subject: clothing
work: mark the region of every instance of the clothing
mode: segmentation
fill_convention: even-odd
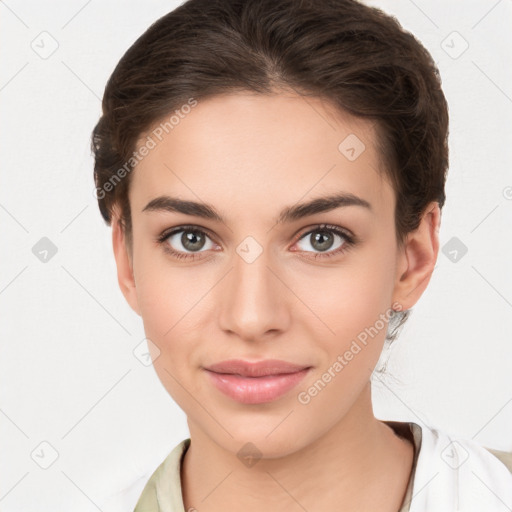
[[[472,440],[456,439],[444,432],[410,422],[385,421],[399,436],[408,438],[413,442],[415,450],[413,468],[404,500],[399,512],[509,512],[512,508],[512,453],[482,447]],[[182,495],[180,474],[182,457],[190,445],[190,437],[176,446],[149,478],[136,505],[134,512],[185,512]]]

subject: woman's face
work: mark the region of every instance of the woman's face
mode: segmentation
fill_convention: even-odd
[[[267,96],[237,93],[200,101],[170,129],[148,132],[138,142],[147,143],[149,134],[156,144],[134,169],[129,196],[133,227],[133,286],[123,290],[133,309],[142,316],[156,371],[166,389],[187,415],[191,433],[200,431],[234,453],[248,440],[269,456],[290,453],[312,443],[344,418],[367,386],[382,349],[391,308],[410,307],[396,291],[404,261],[397,249],[394,225],[394,191],[378,174],[379,161],[371,124],[346,116],[336,115],[319,100],[292,95]],[[232,358],[253,362],[274,358],[309,368],[290,390],[279,387],[291,377],[259,378],[259,392],[244,391],[256,378],[226,385],[235,395],[220,391],[206,367]],[[318,199],[339,195],[358,199],[328,207],[300,207]],[[180,209],[170,200],[153,201],[164,196],[185,202]],[[320,224],[329,224],[342,232],[320,229]],[[268,396],[260,388],[270,388]]]

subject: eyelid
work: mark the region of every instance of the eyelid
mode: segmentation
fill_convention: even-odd
[[[343,236],[348,240],[355,241],[356,237],[347,229],[340,226],[335,225],[326,223],[317,223],[302,229],[300,234],[295,239],[295,243],[303,238],[307,235],[312,233],[312,232],[324,230],[328,231],[332,231]]]
[[[157,238],[158,241],[163,241],[172,235],[182,231],[196,231],[201,232],[205,234],[213,241],[218,245],[220,245],[216,241],[215,235],[207,228],[201,226],[193,225],[180,225],[172,228],[167,229],[162,232]]]
[[[333,231],[341,234],[349,240],[356,240],[356,237],[348,230],[340,226],[324,223],[317,223],[303,228],[300,230],[300,234],[294,236],[293,244],[305,237],[307,235],[316,230],[324,229]],[[170,236],[178,232],[187,230],[203,232],[219,245],[214,234],[207,228],[196,225],[185,225],[187,224],[173,227],[165,230],[158,236],[158,240],[164,240]]]

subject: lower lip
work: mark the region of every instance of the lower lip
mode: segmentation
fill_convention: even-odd
[[[274,375],[254,378],[231,374],[222,374],[206,370],[214,385],[222,392],[229,397],[241,403],[248,404],[257,404],[270,402],[277,399],[292,389],[305,377],[310,368],[305,369],[295,373]]]

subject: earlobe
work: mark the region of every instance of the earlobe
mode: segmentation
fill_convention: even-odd
[[[430,202],[425,211],[418,227],[414,232],[409,233],[404,247],[400,255],[393,296],[393,300],[401,305],[402,310],[410,309],[419,299],[428,285],[436,263],[439,247],[440,208],[438,202]]]
[[[119,221],[118,216],[112,216],[112,241],[115,260],[116,261],[118,282],[121,290],[130,307],[141,317],[136,291],[136,285],[133,270],[133,263],[129,253],[125,238],[124,232]]]

